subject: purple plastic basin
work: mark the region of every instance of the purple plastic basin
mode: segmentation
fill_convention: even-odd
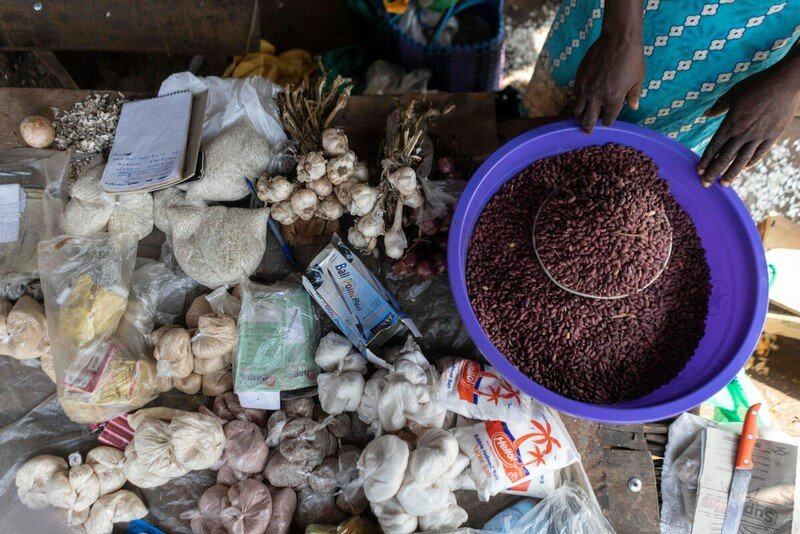
[[[618,122],[610,127],[598,126],[590,136],[582,133],[573,121],[563,121],[532,130],[510,141],[489,157],[473,176],[462,194],[453,216],[448,245],[448,267],[450,284],[457,308],[471,338],[488,361],[516,386],[535,399],[556,409],[580,417],[609,423],[639,423],[671,417],[698,405],[725,387],[742,367],[756,345],[765,319],[768,302],[768,281],[765,257],[757,230],[745,206],[733,190],[716,185],[708,189],[702,187],[695,169],[698,157],[689,149],[659,133],[637,126]],[[467,292],[465,272],[467,253],[474,227],[486,204],[504,183],[537,160],[586,146],[610,143],[624,144],[644,152],[657,163],[662,177],[668,181],[673,196],[692,219],[702,242],[710,269],[712,288],[704,336],[686,367],[670,382],[644,397],[612,405],[590,404],[567,398],[543,387],[520,371],[493,345],[474,313]]]

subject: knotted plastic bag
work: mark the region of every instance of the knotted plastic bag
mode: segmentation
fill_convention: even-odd
[[[409,457],[409,447],[403,440],[393,435],[383,435],[370,442],[362,452],[358,462],[358,470],[361,477],[364,481],[365,494],[371,503],[380,503],[390,499],[396,495],[403,481]]]
[[[123,452],[113,447],[107,446],[100,446],[91,450],[86,457],[86,465],[90,466],[94,471],[99,481],[100,489],[100,495],[108,494],[121,489],[126,480],[123,468],[125,461]]]
[[[224,429],[227,440],[224,457],[226,463],[236,470],[246,473],[256,473],[262,471],[265,467],[269,451],[263,434],[260,428],[252,422],[235,420],[227,423]]]
[[[178,463],[189,470],[201,470],[211,468],[221,457],[226,447],[226,437],[220,424],[214,417],[199,413],[181,412],[172,419],[170,425],[172,450]]]
[[[51,479],[57,475],[66,476],[68,469],[67,462],[62,458],[51,455],[41,455],[30,459],[20,467],[16,474],[15,482],[17,487],[17,494],[25,506],[32,509],[41,509],[50,505],[48,494],[48,485]]]
[[[108,534],[112,532],[114,523],[131,521],[142,518],[147,515],[148,510],[139,498],[132,492],[125,490],[120,490],[111,494],[100,497],[91,508],[89,517],[83,526],[88,534]]]
[[[272,512],[272,497],[267,487],[262,483],[253,479],[245,479],[230,488],[228,492],[227,507],[221,511],[222,524],[230,534],[262,534],[267,530]]]
[[[154,356],[157,361],[157,373],[159,377],[166,377],[176,379],[186,378],[191,374],[194,368],[194,359],[192,354],[190,336],[189,332],[183,328],[177,327],[168,329],[159,335],[154,350]]]
[[[415,532],[418,525],[417,517],[406,513],[402,506],[396,498],[392,498],[381,502],[371,502],[371,507],[376,516],[383,531],[399,534],[409,534]]]
[[[415,450],[410,453],[408,468],[412,477],[418,481],[425,483],[435,481],[444,475],[456,459],[459,453],[459,447],[458,442],[453,434],[447,431],[439,429],[428,429],[418,436]]]
[[[197,514],[191,518],[190,526],[194,534],[212,534],[223,530],[221,513],[223,509],[227,507],[228,492],[229,487],[221,484],[217,484],[206,489],[199,500]]]
[[[220,371],[203,375],[202,376],[202,394],[208,396],[215,396],[233,390],[233,378],[231,370],[226,368]]]
[[[5,327],[0,329],[0,354],[8,355],[20,360],[41,357],[50,352],[48,332],[44,310],[41,305],[28,295],[23,295],[7,312],[5,318]],[[4,307],[8,306],[7,302],[3,301]]]
[[[336,415],[357,410],[361,401],[365,382],[363,376],[357,372],[345,372],[341,373],[323,373],[318,376],[318,393],[321,406],[327,414]]]
[[[237,420],[248,421],[253,423],[260,427],[264,426],[267,420],[266,411],[258,409],[245,408],[241,406],[237,394],[233,392],[228,392],[218,395],[214,400],[213,411],[216,416],[227,421]]]
[[[287,534],[291,525],[294,514],[297,507],[297,496],[294,490],[290,488],[270,488],[272,495],[272,515],[270,519],[266,534]]]
[[[192,339],[192,351],[196,358],[203,359],[217,359],[221,357],[226,357],[235,350],[238,340],[238,333],[235,320],[230,316],[219,314],[208,314],[198,317],[197,331]]]

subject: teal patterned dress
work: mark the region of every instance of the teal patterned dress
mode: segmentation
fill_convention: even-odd
[[[620,119],[657,130],[698,152],[703,151],[724,117],[708,118],[703,114],[736,83],[775,64],[795,45],[800,34],[800,0],[645,0],[643,26],[643,42],[646,70],[639,110],[623,107]],[[600,34],[605,0],[564,0],[558,11],[526,94],[526,106],[533,117],[556,114],[568,101],[579,65],[589,47]]]

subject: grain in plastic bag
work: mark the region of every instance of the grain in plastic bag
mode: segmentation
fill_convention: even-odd
[[[131,280],[136,254],[136,241],[131,234],[99,234],[79,237],[61,236],[39,244],[40,272],[60,403],[72,421],[84,423],[101,422],[148,403],[157,393],[155,363],[145,338],[130,320],[122,320],[128,306]]]

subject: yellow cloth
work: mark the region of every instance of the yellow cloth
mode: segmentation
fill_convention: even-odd
[[[305,74],[314,69],[316,65],[310,52],[302,49],[290,49],[278,55],[275,54],[276,48],[269,42],[263,39],[260,42],[260,50],[243,56],[235,56],[233,61],[224,72],[223,77],[245,78],[251,76],[262,76],[279,85],[285,86],[299,83]]]

